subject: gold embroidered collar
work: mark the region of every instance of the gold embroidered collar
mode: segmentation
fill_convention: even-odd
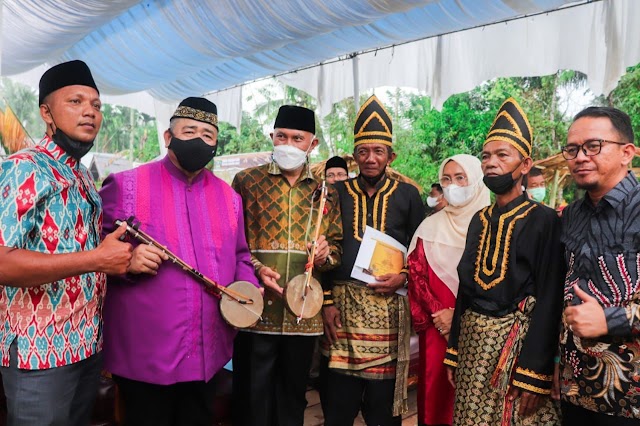
[[[496,286],[504,280],[509,266],[508,262],[511,246],[511,239],[516,223],[528,215],[537,205],[526,199],[519,204],[499,216],[497,230],[492,229],[491,215],[497,207],[495,203],[481,210],[480,217],[483,226],[476,259],[474,279],[484,290],[488,290]]]
[[[362,236],[367,225],[368,211],[368,196],[362,187],[362,183],[359,177],[345,182],[345,186],[354,203],[353,222],[353,236],[358,241],[362,241]],[[385,233],[388,205],[388,199],[398,187],[398,181],[390,179],[385,175],[376,186],[377,190],[373,196],[372,227]]]

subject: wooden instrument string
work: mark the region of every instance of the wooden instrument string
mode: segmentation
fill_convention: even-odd
[[[303,302],[300,314],[297,318],[297,323],[300,323],[305,308],[307,291],[310,286],[314,264],[317,245],[317,241],[320,235],[322,219],[324,215],[324,211],[326,200],[327,190],[326,181],[323,180],[320,190],[321,192],[315,231],[314,240],[312,241],[312,245],[308,263],[305,272],[305,282],[302,296]],[[312,209],[313,211],[313,197],[312,199]]]
[[[242,305],[254,303],[252,299],[244,295],[220,285],[210,279],[194,268],[189,265],[172,252],[166,247],[160,244],[147,234],[131,226],[126,221],[116,220],[115,223],[119,227],[122,223],[127,223],[127,231],[127,232],[142,243],[154,246],[159,249],[167,255],[173,263],[180,265],[182,269],[190,273],[197,278],[209,289],[215,292],[218,297],[220,297],[220,292],[225,294]]]

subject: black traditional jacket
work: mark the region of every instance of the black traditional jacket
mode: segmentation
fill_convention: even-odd
[[[343,237],[342,245],[343,251],[341,265],[329,273],[333,280],[351,280],[351,272],[353,268],[366,226],[369,226],[390,236],[407,247],[416,229],[424,218],[424,208],[418,190],[412,185],[392,179],[386,176],[376,185],[377,190],[373,196],[369,197],[364,189],[364,184],[361,177],[354,178],[343,182],[338,182],[334,184],[338,193],[342,215]]]
[[[563,283],[564,271],[560,238],[560,220],[554,210],[529,199],[523,194],[502,208],[494,204],[479,211],[471,221],[467,237],[465,250],[458,267],[460,284],[445,363],[456,367],[461,315],[468,309],[493,317],[500,317],[516,311],[519,303],[531,295],[536,299],[528,331],[524,338],[511,383],[525,390],[541,394],[550,394],[555,356],[557,352],[562,308]]]

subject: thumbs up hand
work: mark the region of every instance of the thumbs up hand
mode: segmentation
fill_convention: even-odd
[[[582,338],[596,338],[608,334],[608,329],[604,310],[597,300],[579,288],[577,284],[573,286],[575,295],[582,301],[582,304],[568,307],[564,311],[566,323],[576,336]]]

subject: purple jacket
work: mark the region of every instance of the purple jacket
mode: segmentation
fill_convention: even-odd
[[[156,276],[144,274],[108,277],[104,313],[104,354],[105,368],[112,373],[134,380],[163,385],[187,381],[209,381],[231,358],[235,330],[224,321],[219,312],[219,299],[206,292],[200,282],[168,260],[162,264]],[[106,179],[100,192],[104,209],[104,233],[110,232],[115,228],[114,221],[134,215],[141,223],[140,228],[187,263],[218,283],[225,286],[234,281],[245,280],[258,286],[246,241],[241,197],[224,182],[205,169],[189,183],[185,175],[166,156],[163,160],[143,165],[135,169],[111,175]]]

